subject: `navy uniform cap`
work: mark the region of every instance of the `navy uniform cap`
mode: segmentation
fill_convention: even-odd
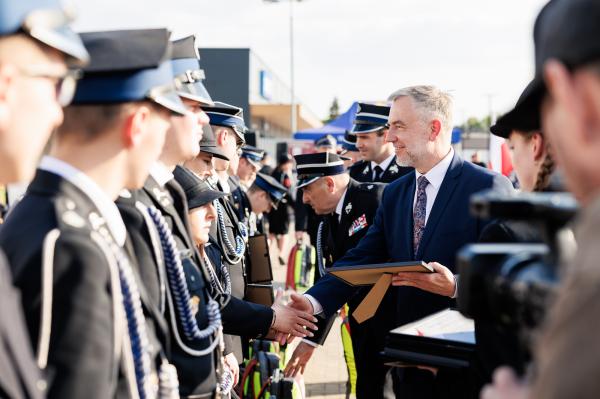
[[[253,184],[269,194],[273,206],[276,210],[280,202],[284,201],[285,196],[288,194],[288,190],[282,185],[274,178],[266,174],[261,173],[257,173],[256,179]]]
[[[233,129],[240,140],[245,143],[245,133],[247,129],[243,117],[243,112],[242,108],[221,102],[215,102],[213,107],[207,108],[204,110],[209,117],[211,125],[226,127]]]
[[[210,203],[215,200],[230,195],[219,191],[211,189],[207,182],[201,180],[192,172],[188,169],[183,167],[177,167],[174,172],[175,179],[181,186],[185,194],[188,204],[188,209],[192,210]]]
[[[323,147],[336,148],[337,146],[337,141],[332,135],[328,134],[326,135],[321,137],[315,141],[315,147]]]
[[[304,154],[294,156],[296,163],[296,169],[298,177],[298,188],[304,187],[314,182],[320,178],[326,176],[331,176],[340,174],[346,172],[344,161],[349,159],[348,158],[335,154],[326,152],[322,153]]]
[[[356,146],[357,138],[355,134],[350,134],[347,130],[342,141],[342,147],[344,150],[344,152],[350,152],[348,151],[358,152],[358,148]]]
[[[245,158],[249,162],[256,168],[259,169],[262,167],[261,161],[262,161],[265,151],[253,146],[247,145],[242,147],[241,157]]]
[[[84,69],[84,75],[78,84],[73,103],[75,105],[98,104],[114,104],[147,100],[152,101],[176,113],[184,115],[187,111],[176,92],[173,83],[172,69],[169,60],[171,48],[168,29],[147,29],[145,30],[133,30],[90,32],[81,34],[82,39],[91,56],[91,62]]]
[[[228,156],[218,147],[216,143],[216,139],[213,131],[210,125],[204,125],[203,128],[203,133],[202,138],[200,142],[200,150],[213,156],[224,160],[229,161]]]
[[[391,107],[365,103],[358,103],[357,113],[355,117],[354,124],[351,131],[352,134],[361,134],[375,132],[385,128],[388,122],[390,108]]]
[[[173,74],[178,95],[207,106],[213,106],[214,103],[203,83],[206,75],[199,65],[200,56],[196,42],[196,36],[192,35],[172,42],[171,66],[173,70]]]
[[[89,55],[78,35],[68,27],[68,23],[72,21],[72,16],[65,11],[58,0],[0,0],[0,35],[4,36],[20,32],[25,33],[44,44],[62,52],[81,65],[89,62]]]
[[[518,123],[516,128],[524,130],[537,130],[541,128],[540,113],[541,104],[546,92],[546,87],[543,77],[543,69],[546,62],[552,59],[558,60],[571,70],[589,63],[600,60],[600,11],[600,2],[596,0],[551,0],[546,4],[537,17],[534,28],[535,60],[535,75],[521,96],[515,107],[506,116],[503,122]]]

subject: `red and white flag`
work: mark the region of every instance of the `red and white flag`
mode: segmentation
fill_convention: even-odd
[[[489,157],[490,163],[489,167],[493,170],[504,175],[505,176],[509,176],[513,170],[510,152],[506,143],[504,139],[495,135],[490,134]]]

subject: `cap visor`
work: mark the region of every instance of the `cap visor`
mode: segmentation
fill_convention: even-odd
[[[319,179],[319,178],[323,176],[319,176],[315,177],[312,177],[307,179],[303,179],[298,182],[297,188],[302,188],[307,186]]]
[[[229,161],[229,159],[218,147],[214,146],[201,146],[201,152],[204,152],[210,154],[215,157],[228,161]]]
[[[71,58],[77,66],[82,66],[88,63],[90,59],[90,57],[81,40],[78,34],[73,31],[66,25],[52,28],[44,27],[32,27],[29,32],[29,35],[47,46],[57,49]]]
[[[260,162],[252,160],[248,158],[245,158],[250,164],[254,166],[259,172],[262,167],[262,164]]]
[[[230,194],[214,190],[207,190],[202,192],[198,195],[188,201],[188,206],[190,210],[206,205],[213,202],[215,200],[220,198],[229,196]]]
[[[175,113],[179,114],[183,116],[188,112],[175,90],[164,90],[157,94],[148,96],[151,100],[160,105]]]
[[[178,95],[185,98],[199,103],[202,105],[210,107],[214,106],[214,103],[208,92],[202,82],[198,82],[183,84],[181,86],[177,91]]]

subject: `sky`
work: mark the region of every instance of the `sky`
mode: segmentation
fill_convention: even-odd
[[[460,124],[470,116],[481,117],[489,114],[490,109],[496,114],[508,111],[533,75],[533,25],[537,14],[547,0],[304,0],[293,3],[295,74],[296,97],[320,118],[327,118],[333,98],[338,97],[341,112],[348,108],[353,101],[382,101],[396,89],[417,84],[432,84],[450,92],[455,100],[455,123]],[[286,0],[276,3],[263,0],[73,0],[66,2],[75,7],[78,17],[73,27],[79,31],[137,28],[166,27],[172,30],[174,39],[196,33],[201,47],[250,47],[283,81],[290,82],[290,3]]]

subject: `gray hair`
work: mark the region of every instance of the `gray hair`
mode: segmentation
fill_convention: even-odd
[[[438,119],[441,123],[441,131],[448,133],[452,131],[452,112],[453,102],[452,97],[449,93],[445,92],[434,86],[428,85],[420,85],[403,88],[395,91],[388,97],[388,101],[392,102],[401,97],[410,97],[413,101],[416,107],[422,111],[424,117]]]

